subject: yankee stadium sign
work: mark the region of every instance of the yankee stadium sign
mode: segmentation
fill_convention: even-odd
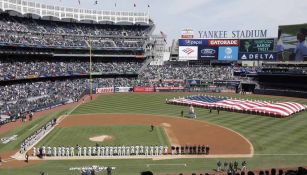
[[[198,31],[198,38],[203,39],[224,39],[228,38],[237,39],[258,38],[265,38],[269,37],[268,34],[268,30],[266,29],[262,30],[240,30],[226,31],[222,30],[212,31],[205,31],[207,30],[202,31]]]

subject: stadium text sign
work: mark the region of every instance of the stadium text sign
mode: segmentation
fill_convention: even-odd
[[[223,30],[211,31],[202,30],[204,31],[198,31],[199,38],[202,39],[222,39],[231,38],[235,39],[260,38],[267,38],[268,36],[268,30],[266,29],[262,30],[239,30],[227,31]]]
[[[267,53],[240,53],[239,58],[241,60],[266,60],[275,61],[277,57],[277,54],[274,52],[269,52]]]

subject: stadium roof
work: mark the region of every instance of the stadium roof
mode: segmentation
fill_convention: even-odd
[[[63,7],[39,3],[26,0],[0,0],[0,11],[8,11],[11,15],[20,16],[25,16],[27,15],[33,18],[40,18],[48,20],[60,21],[69,21],[74,20],[80,22],[91,22],[113,24],[127,24],[127,25],[131,24],[150,25],[151,21],[148,13],[142,12],[136,12],[104,11],[84,9],[75,8],[67,7]]]

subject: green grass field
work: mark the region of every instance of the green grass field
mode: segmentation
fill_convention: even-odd
[[[97,142],[99,144],[107,145],[111,146],[116,145],[169,145],[169,143],[163,128],[159,127],[155,127],[155,131],[151,132],[149,126],[139,125],[130,125],[128,126],[117,125],[113,126],[82,126],[66,128],[56,128],[45,138],[38,144],[38,147],[43,145],[48,146],[58,146],[62,145],[67,146],[73,146],[77,145],[88,146],[92,146],[96,145],[96,142],[90,141],[89,138],[104,135],[108,135],[113,137],[113,139],[109,141],[101,143]]]
[[[208,110],[197,108],[196,112],[199,120],[203,120],[229,128],[240,133],[250,140],[254,147],[255,151],[255,157],[247,159],[249,169],[262,169],[276,167],[294,167],[307,165],[307,136],[306,132],[307,124],[307,113],[303,112],[295,115],[290,118],[282,119],[228,112],[221,112],[219,116],[215,111],[210,114]],[[144,170],[150,170],[156,173],[179,172],[204,172],[213,171],[216,167],[216,163],[219,159],[181,159],[179,160],[165,160],[161,161],[145,160],[103,160],[95,161],[91,160],[87,161],[47,161],[40,164],[31,166],[24,168],[14,168],[0,169],[0,174],[8,175],[12,174],[29,175],[38,174],[38,172],[43,170],[51,174],[73,174],[67,170],[71,167],[91,165],[112,166],[118,167],[113,174],[135,175]],[[164,104],[166,99],[187,95],[179,94],[118,94],[101,96],[94,101],[83,105],[76,109],[72,114],[103,113],[132,113],[180,116],[180,110],[188,111],[187,107]],[[249,96],[251,95],[242,96],[234,94],[227,94],[227,96],[243,98],[273,101],[294,101],[307,104],[307,100],[303,99],[292,99],[280,97],[258,96]],[[0,151],[13,149],[17,142],[13,142],[3,147],[1,144]],[[241,160],[243,159],[222,159],[222,161],[228,161]],[[22,131],[27,131],[27,127],[15,129]],[[38,124],[42,124],[46,121],[42,119]],[[148,167],[147,164],[160,164]],[[29,135],[31,132],[25,132],[24,136]],[[187,164],[187,168],[178,164]],[[12,133],[0,134],[5,135]],[[168,164],[163,166],[162,164]]]

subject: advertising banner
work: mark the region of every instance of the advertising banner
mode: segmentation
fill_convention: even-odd
[[[274,39],[255,39],[247,40],[243,39],[245,40],[240,40],[240,52],[272,52],[274,49]]]
[[[112,87],[108,87],[104,88],[96,88],[96,94],[111,93],[112,93],[114,92],[114,88]]]
[[[115,87],[115,92],[120,92],[118,93],[123,92],[130,92],[134,89],[131,87]]]
[[[201,60],[206,60],[217,59],[218,57],[218,47],[199,47],[198,52],[198,59]]]
[[[200,39],[179,39],[179,46],[208,46],[208,40]]]
[[[156,87],[156,90],[184,90],[184,87],[179,86],[181,87],[176,87],[168,86],[166,87]]]
[[[179,49],[179,60],[197,60],[198,58],[198,47],[196,46],[180,46]]]
[[[231,46],[227,47],[219,47],[218,58],[218,60],[223,61],[234,61],[238,60],[238,55],[239,47],[234,47]]]
[[[137,86],[133,88],[133,91],[136,92],[154,92],[155,90],[155,88],[153,87],[149,87]]]
[[[240,44],[239,40],[236,40],[227,39],[223,40],[209,40],[208,45],[211,46],[239,46]]]
[[[275,52],[268,52],[266,53],[240,53],[239,55],[239,59],[242,60],[246,60],[253,61],[257,60],[266,61],[275,61],[277,58],[277,53]]]
[[[196,86],[201,85],[201,80],[187,80],[188,85],[191,86]]]

